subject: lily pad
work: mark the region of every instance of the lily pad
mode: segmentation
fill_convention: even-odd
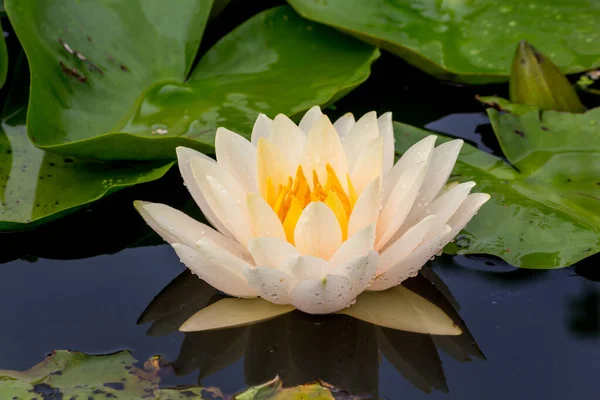
[[[491,199],[479,212],[456,239],[445,248],[446,252],[462,254],[492,254],[517,267],[536,269],[547,269],[567,266],[600,251],[600,162],[600,133],[594,121],[600,121],[600,109],[591,110],[584,114],[573,114],[550,111],[542,112],[529,106],[515,105],[516,114],[501,114],[492,108],[488,113],[505,154],[514,167],[497,157],[465,144],[450,179],[478,182],[475,190],[491,194]],[[395,123],[396,151],[400,154],[417,141],[432,133],[405,124]],[[440,135],[440,141],[449,140]]]
[[[6,6],[9,17],[28,57],[32,73],[31,103],[28,118],[28,135],[38,147],[67,155],[100,159],[174,159],[176,146],[192,147],[204,152],[212,152],[216,127],[225,123],[229,128],[248,135],[258,113],[296,115],[316,104],[332,103],[368,78],[371,63],[380,55],[377,49],[329,28],[302,19],[287,6],[270,9],[254,16],[227,35],[205,54],[190,72],[211,7],[212,0],[180,0],[175,7],[162,0],[135,1],[123,0],[74,1],[70,0],[34,0],[25,4],[19,0],[6,0]]]
[[[153,393],[158,388],[159,378],[156,370],[145,371],[132,365],[137,361],[129,353],[125,351],[106,356],[93,356],[82,353],[62,350],[54,352],[39,364],[24,372],[12,371],[0,371],[0,397],[4,399],[21,398],[40,400],[48,398],[85,399],[94,399],[105,398],[124,399],[141,398]]]
[[[325,1],[305,0],[287,0],[303,17],[338,28],[401,57],[411,64],[440,79],[476,84],[507,81],[509,76],[513,50],[519,41],[527,40],[551,58],[564,73],[577,73],[600,65],[600,49],[597,45],[600,35],[597,28],[600,24],[600,3],[595,0],[483,0],[479,1],[461,0],[438,1],[432,0],[393,1],[383,0],[329,0]]]
[[[0,231],[29,228],[62,216],[109,194],[126,187],[155,180],[163,176],[174,162],[114,162],[110,163],[85,161],[46,152],[35,147],[29,140],[25,132],[25,108],[3,120],[0,136]]]
[[[169,161],[118,162],[106,162],[88,161],[47,152],[36,147],[31,143],[26,134],[27,90],[28,82],[20,81],[28,78],[26,65],[17,64],[17,72],[11,92],[0,117],[0,231],[27,229],[63,216],[99,199],[123,188],[159,179],[166,173],[174,163]]]
[[[207,395],[216,400],[225,398],[218,389],[197,387],[181,388],[159,388],[162,370],[171,368],[159,356],[153,357],[144,363],[143,367],[138,367],[136,361],[127,350],[108,355],[88,355],[83,353],[60,350],[53,352],[42,362],[25,372],[0,370],[0,398],[5,399],[29,399],[33,400],[58,399],[86,400],[107,399],[127,400],[136,399],[171,400],[194,398],[202,398]]]
[[[192,386],[171,388],[160,388],[161,376],[171,368],[161,357],[155,356],[145,362],[142,367],[137,366],[138,362],[127,350],[108,355],[88,355],[83,353],[60,350],[53,352],[43,361],[27,371],[18,371],[0,370],[0,398],[5,399],[27,399],[34,400],[57,399],[86,400],[106,399],[127,400],[138,399],[161,400],[176,400],[189,398],[223,400],[232,398],[224,395],[218,388]],[[334,400],[334,394],[349,394],[324,382],[311,382],[293,387],[283,388],[283,382],[278,377],[247,390],[234,397],[239,400],[274,400],[311,399]]]

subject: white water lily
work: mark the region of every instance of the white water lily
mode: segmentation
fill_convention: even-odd
[[[183,262],[198,276],[217,289],[234,297],[250,298],[259,296],[275,304],[290,305],[309,314],[335,313],[352,304],[360,292],[385,290],[414,275],[460,231],[490,196],[483,193],[468,194],[475,182],[465,182],[444,188],[462,145],[462,140],[453,140],[434,147],[436,136],[432,135],[415,144],[394,164],[394,142],[391,112],[378,117],[371,111],[357,121],[348,113],[332,124],[316,105],[308,111],[297,126],[285,115],[279,114],[272,120],[262,114],[257,118],[250,141],[227,129],[219,128],[216,133],[216,161],[192,149],[179,147],[177,153],[180,171],[191,194],[214,229],[164,204],[137,202],[136,207],[149,225],[171,244]]]

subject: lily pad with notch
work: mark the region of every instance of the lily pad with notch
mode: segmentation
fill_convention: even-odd
[[[28,135],[37,147],[65,155],[96,159],[123,160],[174,159],[176,146],[187,146],[206,152],[214,151],[214,135],[217,127],[224,124],[230,129],[249,135],[256,116],[261,112],[271,115],[282,113],[293,116],[316,104],[332,103],[368,78],[371,63],[380,55],[377,49],[327,27],[302,19],[286,5],[261,12],[233,30],[202,56],[196,67],[191,70],[212,5],[212,0],[179,0],[176,8],[162,0],[135,2],[126,0],[110,1],[32,0],[25,4],[19,0],[6,0],[6,8],[14,28],[27,54],[32,74],[31,101],[28,116]]]

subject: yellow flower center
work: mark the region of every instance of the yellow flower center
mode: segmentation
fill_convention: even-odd
[[[331,165],[327,164],[326,168],[327,174],[327,180],[324,186],[320,183],[317,172],[313,170],[313,184],[311,188],[301,166],[298,166],[295,177],[289,176],[287,184],[275,187],[270,176],[267,180],[266,200],[282,222],[287,240],[294,245],[294,230],[304,208],[311,202],[324,202],[334,213],[340,225],[342,233],[342,240],[347,239],[348,223],[351,212],[358,198],[349,176],[347,176],[348,188],[347,194]]]

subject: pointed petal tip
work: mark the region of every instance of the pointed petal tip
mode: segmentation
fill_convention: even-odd
[[[147,205],[151,204],[153,203],[141,200],[135,200],[134,202],[133,200],[133,205],[136,210],[141,213],[141,209],[142,209]]]
[[[383,120],[390,121],[391,123],[392,119],[392,112],[390,111],[388,111],[378,117],[378,119]]]

